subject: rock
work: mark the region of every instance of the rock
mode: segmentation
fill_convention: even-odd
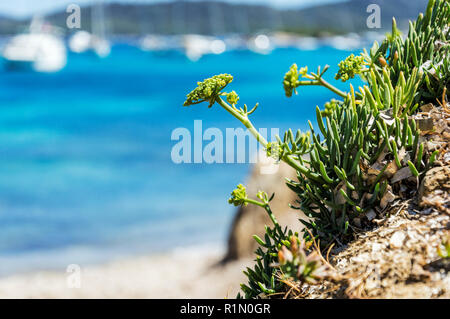
[[[450,152],[446,152],[443,157],[444,164],[445,163],[450,163]]]
[[[450,190],[450,168],[448,165],[443,167],[437,167],[433,168],[427,172],[421,184],[419,189],[419,193],[420,199],[425,196],[430,194],[436,190]]]
[[[380,206],[383,210],[384,209],[388,206],[387,205],[394,201],[396,197],[395,196],[391,191],[391,188],[389,184],[388,187],[385,193],[381,199],[380,202]]]
[[[398,170],[398,168],[395,162],[396,161],[391,161],[387,166],[385,172],[386,177],[391,178]]]
[[[382,251],[383,249],[383,245],[382,245],[379,243],[373,243],[372,246],[372,253],[376,253]]]
[[[437,208],[442,211],[450,212],[449,204],[450,204],[450,166],[445,166],[443,167],[437,167],[433,168],[427,172],[420,185],[419,190],[419,205],[422,207],[426,207],[433,206]]]
[[[337,204],[341,205],[347,202],[347,201],[340,191],[341,189],[347,192],[347,187],[344,181],[343,181],[339,183],[334,192]]]
[[[296,180],[297,178],[295,170],[283,162],[275,167],[279,169],[273,174],[263,174],[267,166],[260,163],[255,164],[249,179],[245,184],[247,188],[247,194],[251,197],[256,198],[256,194],[259,190],[263,190],[270,195],[275,192],[275,196],[271,203],[271,208],[282,227],[286,226],[294,231],[299,231],[304,227],[298,220],[306,217],[301,211],[290,208],[289,203],[294,204],[298,196],[285,185],[285,178]],[[266,212],[263,208],[252,205],[239,208],[234,218],[231,229],[229,234],[227,252],[223,261],[226,262],[252,256],[257,247],[257,242],[252,238],[255,234],[264,239],[265,230],[264,225],[272,225],[270,220]]]
[[[432,131],[434,127],[434,122],[432,118],[423,118],[419,119],[415,119],[416,122],[419,129],[423,132],[425,132]]]
[[[406,234],[402,231],[396,231],[392,236],[390,240],[390,247],[393,249],[401,248],[406,237]]]
[[[428,103],[428,104],[421,106],[420,108],[422,112],[430,112],[431,110],[435,109],[434,105],[432,103]]]
[[[368,220],[371,221],[376,218],[376,214],[374,210],[372,209],[370,209],[365,215]]]
[[[361,219],[357,217],[353,219],[353,224],[357,227],[361,227]]]
[[[408,178],[412,176],[412,175],[411,171],[409,167],[403,167],[403,168],[397,171],[391,180],[392,185],[393,184]]]

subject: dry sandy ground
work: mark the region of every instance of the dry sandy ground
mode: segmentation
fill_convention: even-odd
[[[223,254],[223,250],[212,250],[192,249],[160,256],[144,257],[138,257],[122,261],[118,261],[103,265],[81,267],[81,288],[68,288],[68,282],[72,278],[70,273],[63,271],[42,272],[12,276],[0,279],[0,298],[219,298],[235,298],[239,288],[239,284],[246,279],[242,272],[246,264],[250,265],[252,260],[243,260],[222,266],[217,264]]]

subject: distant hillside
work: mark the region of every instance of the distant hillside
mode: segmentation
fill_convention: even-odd
[[[371,4],[377,4],[381,7],[382,29],[389,30],[391,26],[392,17],[395,16],[400,27],[407,28],[408,24],[408,20],[416,18],[419,13],[424,11],[429,0],[352,0],[348,2],[313,7],[302,10],[284,12],[284,19],[290,22],[290,26],[300,28],[320,29],[322,28],[343,31],[351,31],[360,32],[369,31],[366,25],[367,18],[371,14],[367,12],[367,7]]]
[[[232,33],[251,33],[263,30],[284,30],[313,35],[317,35],[322,32],[335,33],[360,32],[369,31],[366,25],[366,20],[369,14],[366,10],[368,5],[374,3],[380,5],[382,17],[382,29],[387,31],[390,27],[392,16],[396,16],[400,26],[406,27],[408,19],[415,18],[419,12],[424,10],[428,0],[351,0],[344,3],[324,5],[303,9],[279,10],[264,5],[239,5],[213,1],[190,2],[179,1],[172,3],[146,4],[107,4],[104,9],[108,33],[117,35],[130,34],[138,35],[148,33],[176,34],[183,33],[217,34]],[[29,23],[29,21],[18,21],[0,16],[0,34],[9,34],[17,32]],[[64,28],[67,15],[64,11],[51,13],[46,18],[52,23]],[[91,30],[91,7],[83,7],[82,12],[82,29]]]
[[[20,22],[11,18],[0,15],[0,34],[12,34],[18,32],[21,24]]]

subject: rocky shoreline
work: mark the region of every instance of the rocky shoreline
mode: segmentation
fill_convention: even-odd
[[[7,277],[0,279],[0,298],[152,298],[212,298],[216,299],[235,298],[239,289],[239,284],[245,279],[242,270],[253,261],[249,259],[243,259],[225,264],[219,264],[224,254],[223,248],[218,247],[214,249],[195,248],[176,251],[164,255],[137,257],[113,262],[102,265],[94,265],[81,268],[80,279],[80,288],[69,287],[68,282],[71,275],[64,268],[60,271],[44,271]]]

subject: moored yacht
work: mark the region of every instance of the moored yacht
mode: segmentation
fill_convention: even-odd
[[[6,69],[11,70],[23,69],[32,70],[39,72],[56,72],[62,69],[66,65],[67,59],[67,54],[63,39],[62,39],[51,25],[44,23],[39,19],[35,18],[31,24],[29,32],[17,35],[11,38],[6,44],[3,50],[2,55],[4,59]]]

